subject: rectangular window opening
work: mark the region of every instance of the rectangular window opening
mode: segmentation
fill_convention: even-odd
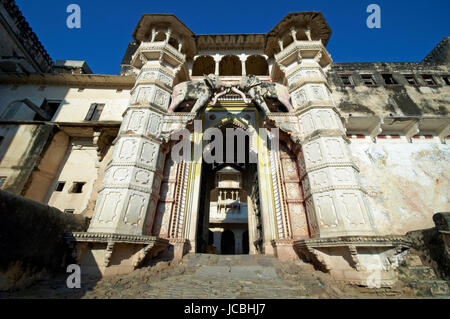
[[[99,121],[101,114],[105,105],[105,104],[92,103],[91,105],[87,115],[86,116],[85,121]]]
[[[349,86],[353,85],[351,77],[351,75],[347,74],[341,74],[340,77],[342,81],[345,86]]]
[[[409,85],[418,85],[417,81],[414,75],[405,75],[405,79],[406,79]]]
[[[393,85],[398,84],[394,78],[392,74],[382,74],[382,76],[387,86],[388,85]]]
[[[369,74],[365,74],[361,75],[363,82],[365,85],[370,86],[376,85],[375,81],[373,77],[373,75]]]
[[[82,193],[83,189],[83,187],[85,184],[85,182],[74,182],[72,188],[70,192],[71,193],[79,194]]]
[[[66,209],[65,208],[64,213],[70,214],[74,214],[75,210],[73,209]]]
[[[446,85],[450,85],[450,76],[446,75],[448,76],[444,76],[442,77]]]
[[[428,86],[432,86],[436,85],[436,83],[433,78],[432,75],[427,74],[423,74],[425,75],[422,75],[423,80],[425,81]]]
[[[64,188],[66,183],[64,182],[58,182],[57,186],[55,190],[57,192],[62,192]]]
[[[62,101],[48,100],[46,98],[40,108],[43,111],[48,115],[48,119],[51,120],[61,104]],[[36,121],[44,121],[47,119],[44,119],[41,115],[37,114],[36,115],[34,119]]]

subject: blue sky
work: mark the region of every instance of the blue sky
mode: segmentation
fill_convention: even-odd
[[[169,0],[69,0],[16,0],[17,4],[47,50],[53,59],[86,60],[94,73],[105,74],[118,74],[120,70],[120,63],[137,22],[143,13],[173,13],[195,33],[201,34],[240,33],[267,33],[289,12],[304,11],[321,11],[334,32],[327,47],[335,62],[371,62],[380,61],[403,62],[420,61],[445,36],[450,36],[450,0],[409,1],[399,0],[348,0],[344,1],[328,0],[299,1],[287,0],[260,1],[230,0],[223,1]],[[70,3],[78,4],[82,11],[82,29],[67,29],[66,24],[67,14],[66,9]],[[366,25],[367,16],[366,9],[370,3],[377,3],[381,8],[382,29],[369,29]]]

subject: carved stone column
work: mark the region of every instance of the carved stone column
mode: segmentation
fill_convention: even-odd
[[[117,138],[114,142],[114,152],[108,165],[95,207],[94,215],[87,233],[74,234],[75,241],[92,243],[92,256],[90,265],[81,265],[91,268],[97,267],[101,274],[113,274],[130,272],[148,255],[154,255],[167,247],[169,241],[151,236],[163,175],[166,152],[163,145],[165,137],[162,131],[164,116],[169,105],[174,79],[185,63],[186,56],[171,46],[167,42],[142,42],[132,58],[131,65],[139,71],[134,88],[132,89],[129,104],[123,116],[123,121]]]
[[[331,59],[321,41],[297,41],[288,54],[282,52],[276,55],[276,60],[284,70],[289,89],[298,119],[300,130],[295,138],[302,147],[298,160],[302,174],[301,178],[312,237],[326,237],[360,235],[375,235],[376,231],[366,197],[365,191],[359,183],[358,169],[354,163],[349,147],[346,132],[331,96],[324,69],[330,65]],[[313,57],[303,58],[302,53],[307,49],[315,53]]]
[[[305,239],[293,241],[296,251],[314,262],[323,269],[329,271],[336,279],[367,286],[390,286],[397,280],[394,270],[397,257],[407,246],[407,242],[398,237],[378,236],[366,192],[360,184],[359,170],[352,158],[346,131],[332,97],[325,73],[333,61],[320,40],[318,41],[295,41],[287,48],[275,55],[275,60],[279,68],[284,74],[284,79],[288,86],[294,108],[295,118],[280,127],[290,133],[292,140],[299,145],[301,150],[297,157],[311,235],[312,239]]]
[[[170,89],[175,73],[158,62],[147,61],[144,55],[146,45],[144,42],[136,54],[140,54],[141,69],[131,96],[129,106],[124,114],[124,119],[115,143],[114,153],[108,166],[90,227],[88,232],[101,232],[137,235],[150,235],[159,194],[165,159],[165,154],[162,148],[161,129],[163,115],[168,106],[170,97]]]

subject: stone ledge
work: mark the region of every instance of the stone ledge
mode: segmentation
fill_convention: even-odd
[[[335,247],[349,245],[359,246],[363,247],[380,246],[388,246],[401,245],[409,248],[412,244],[410,239],[405,236],[348,236],[328,238],[322,238],[301,240],[293,242],[295,245],[301,247],[305,246],[314,247]]]
[[[152,236],[127,235],[121,234],[86,232],[73,232],[65,235],[65,238],[73,250],[73,254],[85,274],[105,276],[132,273],[145,259],[154,257],[169,246],[168,240]]]
[[[152,236],[127,235],[104,233],[75,232],[65,235],[65,237],[68,241],[75,242],[87,242],[106,243],[110,242],[119,243],[142,244],[149,244],[153,243],[158,244],[164,244],[168,245],[169,241],[165,239],[160,238]]]
[[[372,287],[370,288],[389,287],[395,284],[397,277],[395,270],[399,265],[405,253],[408,252],[412,244],[406,236],[346,236],[327,238],[318,238],[294,241],[294,246],[298,254],[307,260],[311,262],[320,269],[331,274],[336,280],[345,282],[349,284]],[[373,256],[377,256],[377,258],[367,258],[368,251]]]

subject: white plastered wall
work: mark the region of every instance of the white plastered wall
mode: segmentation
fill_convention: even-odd
[[[434,227],[432,216],[438,212],[450,212],[450,145],[440,143],[439,138],[427,139],[413,139],[413,143],[408,143],[404,137],[397,139],[377,139],[377,143],[372,143],[368,137],[364,139],[352,138],[350,147],[355,161],[361,171],[360,176],[363,185],[368,191],[375,222],[380,233],[384,235],[391,234],[404,234],[409,231]]]

